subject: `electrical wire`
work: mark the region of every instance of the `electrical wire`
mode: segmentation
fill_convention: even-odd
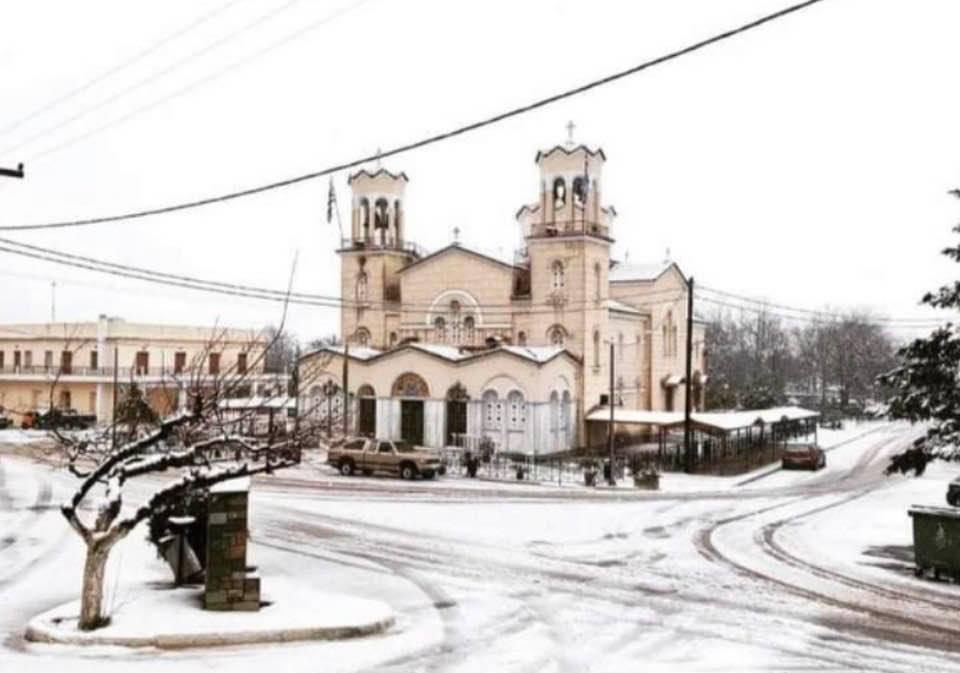
[[[186,25],[154,42],[130,58],[42,105],[26,115],[11,122],[0,128],[0,136],[5,136],[17,128],[93,87],[103,81],[129,68],[173,41],[211,20],[244,0],[230,0],[197,18]]]
[[[597,88],[664,64],[793,14],[820,3],[825,0],[806,0],[658,57],[578,86],[467,124],[366,156],[349,160],[312,172],[215,196],[115,215],[33,224],[0,226],[0,230],[38,230],[85,226],[136,219],[182,211],[225,202],[291,186],[353,168],[376,160],[380,160],[422,148],[482,129],[580,95]]]

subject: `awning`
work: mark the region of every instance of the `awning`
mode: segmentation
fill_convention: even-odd
[[[674,374],[669,374],[661,379],[661,385],[665,387],[674,387],[684,383],[684,379],[682,376]]]

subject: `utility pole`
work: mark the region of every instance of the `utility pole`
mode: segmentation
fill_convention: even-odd
[[[113,368],[113,392],[111,440],[112,448],[116,450],[117,440],[117,412],[119,388],[118,383],[118,346],[114,348]]]
[[[608,427],[608,440],[609,462],[610,469],[609,474],[609,485],[615,485],[616,481],[614,474],[614,456],[615,452],[614,439],[614,421],[615,417],[614,412],[615,408],[614,395],[615,363],[615,345],[611,338],[609,348],[609,385],[608,400],[610,408],[610,415]]]
[[[686,361],[685,384],[685,408],[684,429],[685,471],[690,474],[693,470],[693,458],[694,460],[691,432],[691,420],[692,404],[691,393],[693,334],[694,279],[692,276],[688,282],[688,287],[686,325]]]
[[[22,163],[19,163],[16,169],[12,169],[4,168],[0,167],[0,176],[14,178],[23,179],[25,174],[24,173],[24,168]]]
[[[348,367],[349,353],[349,338],[344,334],[344,351],[342,369],[343,393],[343,430],[345,440],[349,434],[349,392],[348,379],[349,371]]]

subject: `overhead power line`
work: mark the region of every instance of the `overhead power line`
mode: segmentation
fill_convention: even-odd
[[[396,312],[421,314],[439,309],[435,303],[394,302],[383,302],[348,300],[335,296],[297,292],[215,281],[120,264],[0,238],[0,251],[11,254],[74,268],[158,284],[193,290],[258,299],[332,308],[353,308],[382,309]],[[646,305],[673,303],[682,296],[682,292],[672,288],[633,295],[623,295],[621,299],[642,298]],[[474,308],[483,311],[485,315],[490,317],[518,312],[517,304],[490,304],[478,303]],[[524,310],[523,315],[551,314],[576,308],[576,303],[560,308]],[[578,303],[587,306],[595,305],[595,299],[588,299]],[[650,300],[665,295],[670,298],[654,301]]]
[[[765,25],[820,3],[825,0],[806,0],[759,18],[750,22],[623,70],[558,93],[480,120],[366,156],[342,162],[320,170],[269,183],[219,195],[143,210],[108,216],[34,224],[1,226],[0,230],[34,230],[86,226],[135,219],[187,210],[246,197],[290,186],[353,168],[375,160],[387,158],[431,145],[484,128],[582,94],[597,88],[631,76],[651,68],[664,64]]]
[[[237,37],[255,29],[298,4],[302,0],[288,0],[283,4],[269,10],[235,30],[191,52],[141,79],[68,117],[42,129],[23,140],[5,148],[0,153],[10,153],[32,143],[36,140],[55,132],[60,129],[84,118],[162,78],[194,60],[214,51]]]
[[[91,79],[42,105],[26,115],[11,122],[0,128],[0,136],[4,136],[22,125],[47,112],[93,87],[103,81],[134,65],[185,34],[202,25],[244,0],[230,0],[197,18],[186,25],[167,35],[137,53],[130,58],[103,72]]]
[[[770,310],[776,309],[798,313],[813,319],[842,319],[850,317],[849,313],[844,313],[828,310],[822,310],[794,307],[759,298],[749,296],[701,286],[698,290],[705,290],[724,298],[729,302],[730,299],[749,302],[763,309]],[[883,323],[908,323],[912,324],[932,322],[936,319],[919,317],[903,318],[887,318],[881,317],[872,318],[872,322]]]
[[[245,56],[166,94],[105,123],[45,149],[29,158],[34,161],[61,151],[87,139],[127,122],[167,102],[185,95],[220,78],[225,75],[280,48],[322,26],[338,19],[342,16],[376,0],[357,0],[322,17]]]

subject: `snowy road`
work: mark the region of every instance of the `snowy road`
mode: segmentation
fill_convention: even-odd
[[[872,427],[830,452],[828,469],[817,474],[776,472],[744,486],[716,478],[664,478],[665,492],[606,491],[448,480],[412,484],[384,479],[345,479],[317,472],[260,480],[253,493],[253,554],[268,587],[271,574],[389,602],[399,614],[396,628],[382,636],[355,641],[192,652],[124,652],[27,645],[19,635],[29,616],[75,596],[81,547],[49,505],[60,501],[71,483],[67,477],[21,459],[0,458],[0,627],[4,632],[0,671],[60,671],[258,670],[279,664],[286,671],[799,671],[960,671],[960,590],[951,585],[920,582],[909,573],[907,504],[939,504],[948,474],[943,467],[922,479],[884,478],[885,457],[918,431],[890,425]],[[133,534],[114,563],[112,600],[120,601],[137,567],[142,535]]]

